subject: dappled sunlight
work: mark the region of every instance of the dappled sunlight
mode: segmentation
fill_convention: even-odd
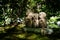
[[[0,0],[0,40],[60,40],[60,0]]]
[[[0,33],[6,33],[4,27],[0,27]]]
[[[16,35],[16,37],[24,39],[26,35],[27,34],[22,34],[24,33]]]
[[[25,27],[25,24],[19,24],[18,27],[23,28]]]

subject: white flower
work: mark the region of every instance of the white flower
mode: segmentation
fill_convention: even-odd
[[[6,23],[4,24],[8,24],[6,25],[10,24],[11,20],[11,18],[7,18],[5,21]]]
[[[57,25],[60,26],[60,21],[59,22],[58,20]]]

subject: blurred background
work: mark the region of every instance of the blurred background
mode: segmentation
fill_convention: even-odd
[[[13,40],[60,40],[59,36],[60,38],[60,0],[0,0],[0,40],[10,40],[8,39]],[[25,17],[27,10],[29,10],[30,9],[32,11],[36,12],[34,13],[45,12],[47,14],[47,18],[46,16],[47,22],[47,28],[48,26],[47,30],[48,32],[46,33],[49,33],[45,35],[41,35],[40,32],[40,28],[28,28],[24,26],[26,26],[24,22],[25,22],[24,19],[25,21]]]

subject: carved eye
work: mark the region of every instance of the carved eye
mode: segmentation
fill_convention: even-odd
[[[38,20],[42,18],[38,17]]]
[[[34,18],[35,17],[32,17],[32,21]]]
[[[27,14],[26,17],[28,16]]]

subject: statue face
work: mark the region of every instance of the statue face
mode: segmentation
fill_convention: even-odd
[[[27,25],[31,27],[41,27],[39,26],[44,27],[46,26],[46,21],[45,16],[46,18],[46,13],[42,12],[38,13],[40,14],[31,12],[28,14],[27,14],[25,22],[26,24]]]
[[[44,27],[42,28],[46,27],[46,20],[45,16],[46,18],[46,13],[42,12],[40,12],[38,17],[39,21],[39,23],[40,27]]]
[[[31,27],[32,27],[32,21],[33,13],[32,12],[28,12],[30,13],[26,14],[26,18],[25,22],[26,26]]]
[[[38,14],[36,13],[34,13],[32,20],[32,25],[36,27],[38,27],[39,23],[38,18]]]

